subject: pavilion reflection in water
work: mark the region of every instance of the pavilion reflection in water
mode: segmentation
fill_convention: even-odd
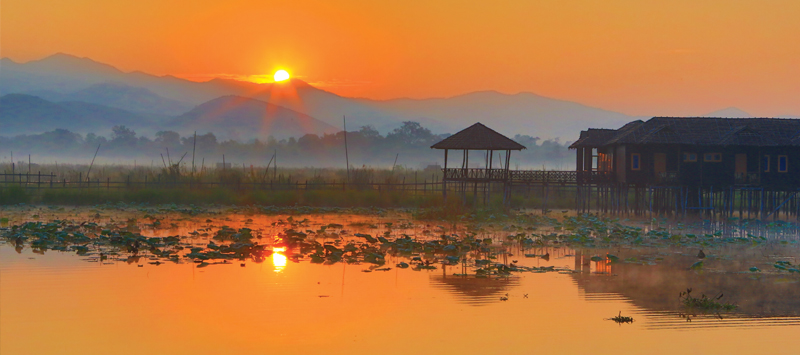
[[[432,275],[430,279],[431,284],[434,288],[443,289],[453,294],[458,301],[470,305],[484,305],[489,303],[498,302],[501,296],[505,295],[510,290],[520,285],[519,277],[512,276],[508,277],[476,277],[473,275],[465,276],[448,274],[444,267],[442,275]]]

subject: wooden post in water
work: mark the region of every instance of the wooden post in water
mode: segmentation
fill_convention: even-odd
[[[414,178],[415,176],[414,183],[414,194],[416,197],[418,189],[417,180],[417,171],[415,171]]]

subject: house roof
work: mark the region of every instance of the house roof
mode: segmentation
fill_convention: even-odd
[[[480,123],[476,123],[471,126],[431,146],[434,149],[478,150],[519,150],[526,149],[526,147],[499,133],[491,129]]]
[[[750,118],[717,118],[695,117],[654,117],[644,122],[640,121],[634,121],[611,133],[606,130],[591,129],[581,132],[581,138],[570,146],[570,148],[587,147],[599,147],[617,144],[675,144],[698,145],[713,145],[728,146],[732,145],[749,146],[800,146],[800,119]]]

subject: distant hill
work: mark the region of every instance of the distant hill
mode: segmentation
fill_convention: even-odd
[[[311,133],[321,135],[325,133],[335,133],[338,129],[307,115],[276,105],[254,99],[236,96],[224,96],[199,105],[190,111],[173,119],[167,126],[178,131],[190,131],[195,130],[214,133],[215,135],[242,140],[246,140],[257,137],[265,138],[271,136],[279,139],[293,137],[299,137]]]
[[[64,94],[86,88],[91,85],[109,81],[114,81],[113,78],[124,76],[124,73],[109,65],[97,62],[87,58],[79,58],[68,54],[58,53],[42,59],[23,63],[17,63],[7,58],[0,59],[0,94],[17,93],[46,90]]]
[[[0,97],[0,120],[1,134],[7,136],[37,133],[62,128],[79,133],[98,132],[106,132],[116,125],[122,125],[139,130],[146,130],[156,125],[151,117],[101,105],[82,102],[66,102],[54,103],[35,96],[20,94],[9,94]]]
[[[731,107],[719,110],[700,116],[703,117],[716,117],[737,118],[751,118],[752,116],[747,112],[735,107]]]
[[[531,93],[505,94],[494,91],[482,91],[446,98],[416,100],[412,99],[398,99],[383,101],[372,101],[366,103],[387,112],[392,112],[403,120],[434,121],[429,124],[433,126],[439,124],[447,127],[452,131],[459,130],[479,121],[486,122],[490,127],[506,135],[523,134],[545,138],[554,138],[559,137],[567,139],[578,135],[580,131],[590,128],[618,127],[637,118],[618,113],[587,106],[573,102],[548,98]]]
[[[193,105],[162,97],[147,89],[119,83],[100,83],[66,94],[46,90],[27,92],[30,94],[41,97],[50,101],[79,101],[98,104],[127,110],[134,112],[140,112],[157,115],[170,116],[180,115],[191,109]]]
[[[24,63],[16,63],[8,59],[0,59],[0,93],[35,93],[39,95],[77,95],[83,101],[95,102],[139,112],[159,113],[167,115],[175,114],[180,105],[197,105],[219,97],[232,95],[253,98],[311,116],[334,127],[342,128],[342,116],[346,116],[349,130],[370,124],[384,133],[400,126],[403,121],[417,121],[437,133],[453,133],[479,121],[502,133],[509,135],[524,134],[546,138],[560,137],[566,140],[576,139],[580,131],[589,127],[600,128],[616,128],[627,122],[637,118],[572,102],[544,97],[529,93],[509,95],[496,92],[478,92],[447,98],[418,100],[414,99],[378,100],[347,98],[314,87],[296,78],[287,82],[262,84],[222,79],[216,79],[204,82],[195,82],[170,76],[156,76],[140,72],[124,73],[111,66],[85,58],[80,58],[66,54],[57,54],[43,59]],[[120,93],[103,96],[90,88],[112,82],[140,89],[125,89]],[[161,104],[153,105],[153,96],[162,97]]]
[[[39,133],[59,128],[69,129],[74,132],[83,133],[108,131],[115,125],[125,125],[132,128],[142,130],[148,130],[157,124],[152,117],[106,106],[82,102],[63,102],[55,103],[32,95],[16,94],[9,94],[0,97],[0,127],[2,127],[2,135],[7,136],[21,134]]]

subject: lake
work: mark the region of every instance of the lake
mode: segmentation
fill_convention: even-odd
[[[496,215],[458,220],[420,220],[403,210],[373,210],[295,209],[117,205],[93,207],[4,206],[0,215],[0,354],[195,354],[228,353],[254,354],[453,353],[505,353],[509,354],[610,352],[615,353],[791,353],[800,351],[800,283],[798,233],[794,223],[761,223],[753,221],[719,221],[615,220],[560,216],[519,218]],[[735,309],[686,307],[686,288],[694,300],[708,299]],[[633,317],[633,322],[614,322],[611,317]]]

